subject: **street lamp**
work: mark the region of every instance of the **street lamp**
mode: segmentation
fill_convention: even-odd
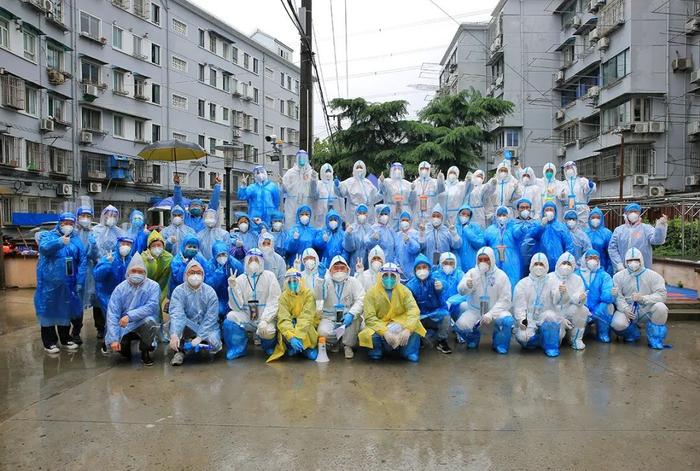
[[[230,174],[233,167],[235,151],[243,148],[239,144],[225,144],[214,147],[216,150],[223,151],[224,155],[224,164],[226,184],[225,192],[226,206],[225,219],[226,229],[228,230],[231,226],[230,216],[231,196]]]

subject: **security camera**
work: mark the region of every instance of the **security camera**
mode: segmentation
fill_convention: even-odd
[[[265,140],[268,142],[276,142],[277,138],[277,136],[273,134],[265,137]]]

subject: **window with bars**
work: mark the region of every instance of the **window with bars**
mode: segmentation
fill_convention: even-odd
[[[21,153],[20,146],[20,139],[4,134],[0,134],[0,164],[15,167],[19,166]]]
[[[50,172],[58,174],[66,175],[70,173],[71,156],[71,152],[67,150],[53,147],[49,147],[49,166]]]

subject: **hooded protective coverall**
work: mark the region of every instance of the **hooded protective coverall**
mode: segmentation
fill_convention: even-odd
[[[366,167],[363,161],[359,160],[355,162],[353,169],[353,176],[341,182],[339,190],[342,197],[346,198],[346,214],[348,215],[357,213],[358,206],[363,204],[368,208],[372,208],[374,204],[380,200],[379,191],[371,181],[366,178]],[[368,212],[368,224],[374,223],[374,216],[372,212]]]
[[[579,265],[585,252],[592,248],[590,240],[579,223],[572,229],[567,227],[573,243],[573,251],[571,252]],[[578,214],[573,210],[568,210],[565,215],[565,221],[572,220],[577,220]]]
[[[171,221],[169,225],[162,230],[162,235],[166,242],[165,249],[175,257],[180,251],[184,238],[189,235],[196,235],[195,231],[190,227],[184,223],[184,218],[185,213],[181,206],[174,206],[171,210]],[[173,221],[175,217],[179,217],[183,218],[179,224],[175,224]]]
[[[274,236],[275,240],[275,252],[279,254],[282,258],[286,260],[286,243],[288,235],[287,231],[284,228],[284,223],[285,219],[284,214],[279,211],[273,211],[271,218],[272,221],[271,226],[271,232]]]
[[[199,241],[199,251],[206,260],[212,259],[212,248],[216,242],[222,242],[229,248],[231,239],[229,233],[219,225],[218,216],[218,211],[211,209],[205,210],[203,219],[206,221],[211,219],[215,220],[213,224],[210,228],[205,222],[204,228],[196,234]]]
[[[263,166],[256,166],[253,171],[255,182],[247,186],[239,186],[237,193],[238,199],[246,201],[248,205],[248,214],[251,219],[258,217],[264,222],[269,225],[271,221],[272,214],[280,208],[280,191],[276,183],[269,181],[267,177],[267,172]]]
[[[502,206],[497,209],[493,224],[484,231],[484,241],[485,245],[492,248],[495,255],[497,267],[504,271],[507,275],[513,288],[519,280],[521,275],[521,266],[520,245],[515,235],[516,223],[509,217],[504,223],[498,220],[498,216],[509,216],[509,210]]]
[[[442,284],[442,289],[438,290],[442,299],[447,307],[447,300],[458,293],[458,285],[465,273],[460,269],[458,261],[455,255],[449,251],[441,255],[439,260],[440,266],[433,271],[433,277]],[[447,261],[451,261],[455,262],[455,269],[450,273],[446,273],[443,263]],[[475,258],[476,253],[474,255]]]
[[[395,235],[396,259],[393,261],[398,264],[402,272],[402,279],[407,279],[412,277],[414,261],[420,252],[421,246],[419,240],[419,232],[411,226],[412,216],[408,211],[404,211],[400,216],[400,220],[408,219],[409,227],[405,230],[401,228],[401,222],[398,231]],[[373,285],[375,280],[373,278],[370,285]]]
[[[508,166],[505,162],[501,162],[497,167],[496,176],[491,179],[488,184],[496,188],[490,198],[490,208],[496,209],[502,206],[506,207],[512,212],[514,209],[514,203],[522,197],[522,190],[520,184],[516,178],[511,174]],[[504,169],[509,172],[504,179],[499,176]],[[494,215],[487,210],[486,218],[489,219]]]
[[[542,191],[542,205],[548,202],[554,203],[556,207],[556,215],[560,220],[563,218],[564,208],[559,198],[562,193],[565,192],[564,182],[557,179],[557,167],[552,163],[546,163],[543,168],[543,177],[537,181]],[[546,176],[548,171],[552,173],[551,178]]]
[[[465,181],[459,181],[459,170],[457,166],[453,166],[448,169],[448,175],[447,179],[444,183],[444,189],[439,198],[439,202],[445,208],[448,224],[456,224],[457,215],[465,200],[466,192],[469,182]]]
[[[464,201],[464,204],[468,205],[472,210],[472,221],[484,229],[490,225],[491,220],[487,218],[487,207],[490,214],[493,210],[493,207],[490,202],[492,196],[496,189],[495,185],[485,184],[485,173],[481,170],[476,170],[471,177],[467,176],[468,179]]]
[[[668,225],[662,221],[657,221],[656,227],[641,222],[641,216],[638,222],[632,224],[628,221],[615,229],[610,240],[608,249],[611,262],[616,273],[624,269],[624,256],[630,248],[637,248],[641,253],[646,263],[651,265],[653,260],[652,255],[652,245],[661,245],[665,243]],[[641,215],[641,208],[637,203],[632,203],[625,208],[625,214],[631,211],[638,211]]]
[[[184,214],[184,223],[191,228],[196,233],[204,229],[203,211],[200,215],[195,214],[194,215],[191,210]],[[220,183],[216,183],[213,188],[211,197],[207,208],[218,212],[221,187]],[[183,201],[182,190],[179,184],[174,184],[173,203],[174,206],[184,207]],[[198,199],[194,199],[190,201],[190,209],[194,206],[198,206],[202,208],[205,206],[202,200]]]
[[[514,290],[513,313],[516,324],[514,331],[516,340],[523,348],[532,349],[538,347],[549,349],[551,354],[556,348],[557,355],[560,341],[560,333],[559,318],[552,312],[547,312],[548,317],[545,317],[545,307],[548,294],[547,285],[549,267],[548,258],[542,253],[535,253],[531,259],[529,269],[529,275],[518,282]],[[543,273],[539,276],[534,270],[536,263],[542,263],[544,267]]]
[[[612,276],[614,273],[613,267],[609,255],[609,244],[612,237],[612,232],[605,225],[605,217],[602,211],[597,207],[590,211],[588,226],[585,231],[589,238],[593,249],[595,249],[599,254],[601,267]],[[592,216],[598,216],[601,220],[599,227],[594,227],[591,223]]]
[[[261,252],[256,250],[250,250],[244,261],[246,271],[238,275],[233,283],[229,280],[228,293],[230,311],[223,324],[224,339],[227,351],[226,356],[229,360],[245,355],[247,351],[248,339],[247,332],[254,332],[261,342],[261,346],[267,355],[271,355],[276,343],[276,330],[278,303],[281,292],[280,286],[274,274],[261,268],[254,272],[250,265],[250,256],[261,257]]]
[[[644,256],[638,248],[631,248],[626,251],[625,262],[627,268],[616,273],[613,278],[613,283],[618,291],[615,304],[616,308],[611,325],[612,329],[627,342],[637,341],[640,337],[639,324],[646,322],[646,332],[648,346],[653,349],[663,349],[668,329],[666,324],[668,316],[668,308],[665,303],[667,295],[664,279],[661,275],[645,266]],[[629,266],[629,260],[639,260],[641,264],[638,270],[634,271]]]
[[[125,279],[126,271],[128,265],[132,258],[132,254],[122,257],[117,250],[113,254],[111,253],[105,256],[101,257],[94,269],[94,275],[96,286],[96,295],[100,309],[106,313],[110,297],[116,286]],[[129,237],[120,237],[117,242],[125,241],[134,242]]]
[[[311,207],[314,201],[314,198],[317,193],[316,187],[318,178],[318,174],[310,165],[307,152],[303,150],[299,150],[296,154],[296,160],[294,166],[284,174],[282,183],[284,200],[284,213],[287,215],[298,214],[298,209],[304,206]],[[286,218],[288,226],[291,226],[289,218]]]
[[[275,247],[275,238],[273,234],[269,232],[265,232],[260,235],[258,241],[258,247],[263,254],[264,262],[264,269],[273,272],[281,287],[284,281],[284,277],[287,269],[285,260],[277,253],[275,252],[273,248],[265,248],[264,243],[266,241],[270,241],[271,247]]]
[[[219,305],[216,293],[212,287],[203,282],[198,288],[194,288],[186,281],[174,289],[171,296],[169,309],[170,321],[170,336],[175,335],[182,341],[184,337],[195,336],[200,338],[211,346],[211,354],[218,352],[222,346],[219,325]],[[192,259],[188,263],[184,273],[192,266],[199,266],[203,271],[204,269],[197,259]]]
[[[349,276],[343,281],[339,282],[332,280],[331,270],[327,270],[323,282],[316,287],[316,298],[322,302],[321,318],[318,327],[318,335],[329,339],[335,339],[335,329],[341,325],[345,314],[353,315],[353,322],[346,327],[341,340],[345,346],[353,347],[357,346],[357,337],[362,319],[363,306],[365,291],[359,280],[354,277]],[[331,260],[330,268],[339,262],[349,267],[343,256],[336,256]]]
[[[581,265],[582,267],[576,272],[581,278],[587,293],[586,304],[590,314],[589,323],[593,322],[596,326],[597,340],[606,343],[610,342],[609,332],[611,320],[612,305],[615,301],[615,297],[613,294],[613,284],[612,277],[600,266],[593,271],[586,265],[586,258],[593,256],[600,258],[600,254],[596,250],[590,249],[585,252]]]
[[[304,250],[313,246],[316,235],[319,231],[310,224],[313,217],[310,206],[306,205],[300,205],[296,211],[296,222],[287,232],[287,240],[286,251],[287,257],[286,261],[288,266],[292,266],[297,256],[302,254]],[[303,211],[311,214],[309,224],[302,224],[300,220],[300,215]]]
[[[424,248],[423,252],[433,265],[439,260],[440,253],[448,252],[457,252],[462,244],[462,240],[459,235],[454,226],[448,228],[445,221],[443,208],[438,203],[432,208],[432,213],[438,213],[442,215],[442,223],[437,227],[431,223],[426,225],[425,232],[419,232],[419,240]],[[388,260],[393,260],[390,256]]]
[[[404,210],[409,210],[413,207],[415,198],[411,183],[404,178],[404,172],[403,165],[398,163],[391,164],[390,177],[385,179],[380,178],[380,184],[379,191],[384,200],[385,204],[389,206],[390,210],[390,225],[395,231],[398,226],[399,216]]]
[[[327,213],[325,219],[325,227],[317,231],[313,244],[314,247],[320,255],[321,259],[326,263],[337,255],[346,256],[347,254],[344,249],[345,232],[342,227],[343,220],[341,215],[331,208]],[[335,229],[331,228],[331,221],[337,221],[337,225]]]
[[[485,321],[487,323],[494,322],[494,327],[492,341],[492,348],[499,353],[504,354],[508,353],[513,323],[511,312],[512,288],[508,277],[504,271],[497,267],[494,252],[490,247],[484,247],[477,252],[475,260],[481,255],[485,255],[490,259],[488,271],[482,272],[478,267],[478,263],[464,275],[458,286],[459,295],[452,297],[449,301],[450,305],[458,306],[459,312],[454,328],[458,335],[466,339],[468,349],[477,348],[480,340],[480,324]]]
[[[542,189],[532,167],[526,167],[523,171],[520,182],[522,190],[522,197],[530,201],[531,203],[531,211],[533,219],[538,219],[543,205],[542,196]]]
[[[107,327],[104,341],[106,346],[110,346],[114,342],[124,343],[139,338],[141,351],[154,349],[154,341],[159,325],[160,305],[159,307],[160,289],[158,283],[146,277],[139,285],[134,286],[127,280],[121,281],[116,287],[109,300],[106,316]],[[127,266],[127,271],[134,267],[139,267],[146,271],[146,267],[140,254],[136,252]],[[126,327],[120,327],[119,322],[124,315],[128,316],[128,322]],[[132,331],[135,335],[129,335]]]
[[[590,211],[589,204],[590,198],[595,192],[597,187],[595,183],[584,177],[578,176],[576,165],[573,161],[569,161],[564,164],[567,174],[563,183],[560,198],[562,206],[565,208],[576,211],[578,218],[579,225],[583,228],[587,225]]]
[[[164,249],[160,255],[156,258],[151,252],[150,247],[153,241],[161,241],[165,244],[164,239],[157,230],[152,230],[148,238],[148,249],[142,253],[143,260],[146,268],[148,278],[157,282],[161,290],[160,304],[167,298],[168,290],[168,284],[171,273],[171,264],[173,257],[171,253]]]
[[[124,231],[117,225],[119,218],[119,212],[117,208],[111,205],[109,205],[103,209],[100,219],[100,223],[93,228],[93,232],[98,252],[98,256],[102,257],[106,255],[110,252],[115,252],[117,245],[117,239],[126,235]],[[113,223],[109,220],[108,213],[116,213],[116,219]]]
[[[541,222],[531,232],[531,236],[535,239],[537,243],[534,250],[546,254],[550,266],[556,266],[559,257],[565,252],[573,253],[574,249],[572,238],[567,227],[557,220],[557,205],[551,201],[544,203],[543,208]],[[554,220],[546,222],[545,213],[548,209],[554,211]]]
[[[228,298],[228,277],[233,274],[243,272],[243,265],[239,261],[229,254],[227,245],[220,241],[216,241],[213,247],[213,257],[207,261],[204,267],[205,276],[204,282],[213,288],[217,294],[219,309],[218,311],[220,320],[224,318],[228,312],[229,299]],[[226,256],[226,261],[222,264],[219,260],[219,256],[223,261],[223,256]]]
[[[138,210],[133,210],[129,217],[130,226],[126,235],[134,240],[134,244],[132,247],[132,255],[138,252],[139,253],[143,251],[147,248],[147,242],[150,231],[145,226],[145,218],[143,213]]]
[[[444,180],[441,178],[430,178],[430,171],[431,165],[424,161],[419,164],[419,169],[423,169],[427,167],[428,170],[427,175],[420,175],[413,181],[412,186],[414,195],[414,199],[412,213],[414,217],[416,225],[421,223],[428,224],[432,208],[438,204],[438,197],[444,190]]]
[[[82,294],[82,303],[84,309],[91,307],[95,304],[95,285],[93,272],[94,266],[97,262],[99,258],[95,235],[91,226],[84,227],[80,224],[75,224],[75,231],[82,243],[87,257],[86,276]],[[79,222],[82,214],[93,216],[93,209],[90,207],[79,207],[76,212],[76,217]]]
[[[313,248],[307,248],[303,253],[301,257],[301,268],[302,280],[305,286],[310,289],[315,296],[318,291],[318,287],[323,283],[323,278],[325,274],[326,267],[322,265],[318,255]],[[315,260],[315,265],[312,270],[305,266],[304,260],[310,257]]]
[[[366,292],[376,284],[379,271],[386,261],[384,252],[379,245],[376,245],[368,251],[368,262],[369,260],[368,268],[361,273],[356,273],[356,276],[360,281],[365,292]],[[376,268],[372,265],[371,260],[376,257],[381,257],[381,264]]]
[[[201,254],[198,249],[194,255],[185,253],[185,247],[188,245],[199,247],[199,240],[193,235],[188,235],[183,239],[180,252],[172,259],[171,266],[171,274],[169,282],[169,293],[172,293],[175,288],[184,282],[184,274],[189,263],[192,259],[196,260],[203,270],[207,263],[206,259]]]
[[[355,215],[356,221],[349,226],[346,230],[343,242],[343,249],[348,255],[351,272],[354,272],[359,259],[362,263],[363,267],[366,267],[368,263],[366,246],[365,241],[371,229],[371,225],[369,222],[369,211],[367,206],[361,204],[357,206]],[[368,215],[364,222],[360,222],[356,217],[361,210]]]
[[[390,210],[388,205],[379,204],[375,206],[378,221],[373,224],[369,233],[365,241],[366,246],[369,250],[377,244],[383,249],[387,260],[396,260],[397,254],[396,227],[390,221],[386,224],[382,224],[379,220],[382,215],[386,215]]]
[[[326,216],[332,209],[343,218],[345,213],[339,188],[340,182],[334,178],[333,168],[329,163],[325,163],[321,166],[320,175],[320,179],[317,183],[316,190],[314,210],[314,222],[317,227],[322,226],[326,220]]]
[[[450,317],[445,301],[441,295],[441,291],[435,288],[435,283],[436,279],[431,271],[426,280],[420,280],[416,275],[416,269],[419,264],[425,264],[431,267],[431,262],[424,254],[419,254],[415,259],[412,271],[412,276],[406,284],[406,287],[413,295],[420,312],[420,319],[423,326],[426,330],[431,330],[435,331],[437,340],[447,340],[448,336],[449,324]]]
[[[462,244],[457,252],[459,265],[462,271],[466,273],[470,269],[474,267],[474,262],[477,250],[485,245],[484,234],[482,228],[474,219],[474,212],[472,208],[465,204],[460,207],[459,214],[455,223],[457,233],[462,240]],[[461,220],[461,213],[467,209],[470,213],[469,219],[465,222]]]

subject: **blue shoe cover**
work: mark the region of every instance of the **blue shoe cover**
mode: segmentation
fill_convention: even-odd
[[[407,345],[401,348],[401,353],[404,358],[409,361],[414,362],[418,362],[419,358],[420,346],[420,335],[413,333],[409,338]]]
[[[317,359],[318,353],[318,349],[316,348],[308,348],[303,351],[303,355],[308,359],[313,361]]]
[[[559,356],[560,342],[560,323],[549,321],[542,324],[539,329],[541,336],[541,345],[546,356],[553,357]]]
[[[597,319],[595,320],[596,330],[596,337],[599,342],[606,343],[611,343],[610,334],[610,324]]]
[[[373,347],[368,351],[368,355],[370,359],[375,360],[380,360],[383,355],[383,351],[382,338],[377,334],[372,335],[372,341]]]
[[[270,339],[264,339],[260,338],[260,343],[261,347],[265,353],[268,356],[272,354],[277,343],[277,339],[276,338]]]
[[[509,316],[507,317],[503,317],[495,320],[494,325],[494,329],[492,339],[492,346],[495,351],[500,354],[507,354],[509,350],[511,336],[512,334],[512,328],[514,324],[514,319]]]
[[[639,328],[637,324],[632,321],[627,328],[621,331],[615,331],[617,335],[623,337],[624,342],[635,342],[641,338],[641,333]]]
[[[477,349],[479,345],[481,336],[480,328],[478,326],[471,330],[467,332],[465,338],[467,345],[467,349]]]
[[[646,331],[648,347],[654,349],[662,350],[664,347],[664,340],[666,337],[669,328],[665,325],[655,324],[648,320],[646,327]]]
[[[248,339],[245,330],[237,324],[227,319],[223,323],[223,338],[226,348],[226,360],[232,360],[246,355]]]

